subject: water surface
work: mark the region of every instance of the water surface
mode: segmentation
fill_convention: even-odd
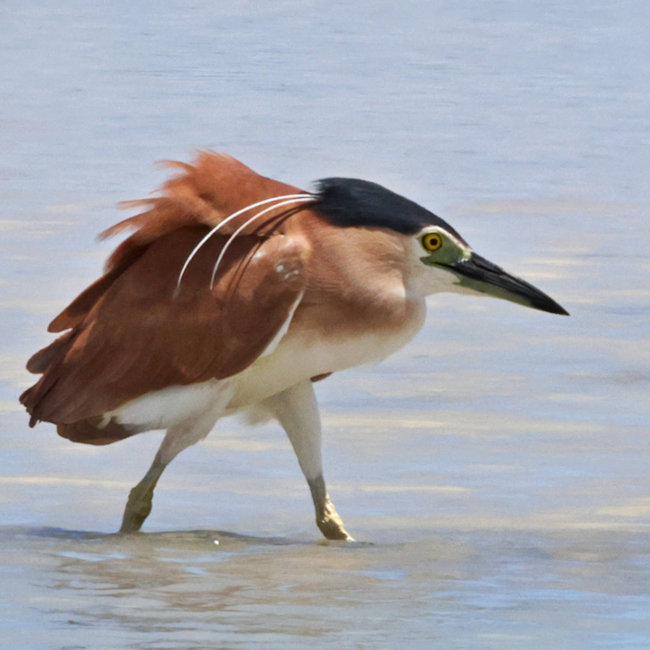
[[[0,328],[0,646],[13,649],[117,648],[186,650],[190,648],[644,648],[650,646],[650,437],[650,237],[649,130],[650,10],[643,2],[419,3],[245,3],[54,3],[6,1],[0,8],[0,200]],[[331,495],[358,545],[323,544],[313,523],[310,499],[287,440],[277,427],[247,428],[224,420],[204,443],[181,454],[162,478],[144,535],[114,536],[128,491],[145,472],[161,439],[155,432],[102,449],[60,440],[49,424],[30,430],[16,397],[33,380],[23,368],[28,355],[49,340],[45,324],[98,273],[112,243],[95,244],[94,235],[121,217],[113,203],[145,196],[165,178],[151,163],[164,158],[188,159],[200,145],[228,151],[262,173],[303,187],[323,176],[350,175],[379,181],[430,207],[453,224],[481,254],[539,286],[572,312],[568,320],[495,300],[440,295],[430,299],[428,323],[416,341],[382,365],[339,374],[317,385],[325,427],[325,466]]]

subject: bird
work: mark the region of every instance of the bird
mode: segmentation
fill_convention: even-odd
[[[451,225],[426,208],[372,181],[334,177],[317,180],[311,192],[260,175],[230,155],[203,149],[191,163],[163,161],[174,172],[155,196],[119,205],[139,212],[102,232],[100,238],[129,232],[108,258],[104,274],[80,294],[50,324],[48,330],[61,335],[29,359],[27,369],[41,378],[19,398],[30,415],[30,427],[42,421],[54,423],[60,436],[74,442],[105,446],[149,430],[166,431],[147,474],[129,493],[120,530],[123,534],[138,532],[151,511],[155,486],[166,468],[180,452],[206,438],[219,419],[239,412],[251,421],[276,420],[286,432],[310,490],[318,528],[326,539],[353,541],[330,498],[323,473],[321,421],[313,384],[345,369],[384,360],[411,341],[424,324],[427,295],[442,292],[494,297],[553,314],[569,315],[567,311],[546,294],[479,255]]]

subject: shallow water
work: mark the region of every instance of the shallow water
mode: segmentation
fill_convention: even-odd
[[[647,593],[630,578],[648,569],[649,540],[644,535],[598,531],[524,531],[436,532],[408,541],[383,542],[376,545],[327,545],[281,538],[241,537],[215,531],[156,533],[125,537],[42,528],[3,531],[3,560],[9,568],[2,582],[15,599],[4,607],[4,623],[13,647],[54,647],[82,647],[221,647],[302,648],[306,645],[352,647],[463,647],[647,647]]]
[[[2,341],[0,383],[0,646],[8,648],[397,648],[650,648],[650,437],[650,230],[650,129],[648,5],[635,0],[617,5],[600,2],[483,4],[341,3],[326,8],[285,1],[262,6],[245,3],[145,3],[5,2],[0,8],[0,120],[0,300]],[[161,438],[151,433],[103,449],[75,445],[57,437],[50,424],[30,430],[16,398],[32,379],[23,368],[28,355],[50,339],[44,328],[56,311],[97,275],[112,243],[95,244],[94,235],[119,218],[114,202],[144,196],[164,178],[150,163],[161,158],[185,159],[199,145],[226,150],[263,173],[302,186],[322,176],[350,175],[374,179],[423,203],[451,222],[481,254],[539,286],[572,312],[570,319],[552,316],[500,301],[443,295],[431,298],[427,326],[415,342],[381,366],[342,373],[316,385],[324,419],[326,475],[333,499],[358,545],[323,544],[312,521],[310,498],[288,443],[278,427],[248,428],[227,419],[204,443],[181,454],[162,478],[144,535],[114,536],[129,488],[144,474]]]

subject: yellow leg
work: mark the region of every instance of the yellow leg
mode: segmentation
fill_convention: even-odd
[[[289,438],[310,488],[316,512],[316,523],[326,539],[354,541],[344,528],[343,523],[327,494],[322,472],[321,445],[321,428],[319,412],[311,380],[305,380],[265,401],[265,405],[278,420],[285,430]]]
[[[202,413],[187,418],[168,429],[152,464],[144,478],[131,491],[125,509],[120,533],[133,533],[139,531],[151,511],[154,490],[159,479],[168,464],[182,451],[207,436],[221,413],[224,405],[230,398],[232,391],[224,389],[214,404]]]

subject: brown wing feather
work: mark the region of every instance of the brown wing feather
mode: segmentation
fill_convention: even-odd
[[[212,266],[223,245],[224,237],[214,237],[191,263],[178,296],[173,295],[179,271],[188,254],[207,230],[230,214],[259,200],[298,192],[297,188],[260,176],[230,156],[209,151],[201,152],[193,164],[166,163],[182,172],[164,184],[160,197],[127,203],[122,207],[146,207],[145,212],[120,222],[102,234],[103,238],[133,227],[137,230],[118,246],[107,262],[107,273],[78,296],[47,328],[53,332],[69,330],[29,360],[28,369],[44,376],[20,397],[32,416],[31,425],[43,419],[59,423],[59,434],[74,440],[102,444],[127,437],[138,431],[97,429],[97,416],[151,390],[235,374],[254,361],[281,328],[293,303],[305,287],[302,249],[280,234],[267,240],[241,235],[225,257],[215,291],[208,290]],[[243,222],[239,220],[223,230],[225,235]],[[284,267],[282,274],[276,270],[281,263]],[[275,233],[285,232],[280,224]],[[263,232],[266,224],[258,222]]]
[[[73,302],[48,325],[48,332],[60,332],[75,327],[80,324],[97,302],[121,274],[146,251],[147,247],[138,245],[129,239],[121,243],[117,250],[122,249],[120,257],[120,263],[113,268],[83,291]]]
[[[104,422],[102,417],[93,417],[70,424],[57,424],[57,431],[60,436],[74,442],[77,442],[99,446],[113,443],[127,438],[138,433],[142,432],[143,428],[131,427],[126,427],[117,423],[114,418],[108,422]]]
[[[301,247],[286,236],[278,235],[265,239],[250,235],[238,237],[228,250],[213,291],[209,287],[213,264],[226,241],[225,237],[214,236],[200,251],[188,268],[179,293],[175,294],[178,273],[188,254],[207,232],[207,228],[184,228],[160,238],[148,246],[144,253],[116,277],[66,339],[62,338],[31,359],[30,364],[36,371],[47,367],[41,380],[20,397],[32,415],[32,424],[39,420],[68,424],[103,414],[145,393],[174,385],[185,385],[214,378],[224,378],[242,371],[261,354],[284,324],[293,306],[306,286]]]
[[[107,262],[107,271],[120,266],[126,256],[132,255],[132,249],[146,245],[170,232],[186,226],[201,225],[214,226],[236,211],[263,199],[300,192],[297,188],[262,176],[228,155],[210,151],[202,151],[192,165],[166,161],[165,166],[180,169],[182,173],[166,182],[161,189],[161,196],[143,200],[123,202],[120,206],[126,208],[141,207],[148,208],[142,213],[124,220],[101,233],[100,238],[112,236],[128,228],[136,228],[136,232],[113,252]],[[242,221],[234,221],[223,233],[232,232]],[[242,220],[252,215],[242,215]]]
[[[149,245],[161,237],[181,228],[206,225],[213,227],[229,215],[246,206],[270,197],[299,192],[297,188],[259,175],[239,161],[227,155],[210,151],[202,151],[192,165],[173,161],[165,161],[164,166],[179,169],[182,173],[166,182],[161,189],[161,196],[149,199],[123,202],[121,208],[148,208],[143,212],[118,223],[99,234],[102,239],[115,235],[129,228],[137,230],[116,248],[106,263],[107,273],[84,291],[58,316],[49,324],[48,331],[58,332],[78,325],[102,295],[123,272],[144,253]],[[231,232],[242,222],[237,220],[224,229],[224,234]],[[242,220],[251,217],[249,213],[242,215]]]

